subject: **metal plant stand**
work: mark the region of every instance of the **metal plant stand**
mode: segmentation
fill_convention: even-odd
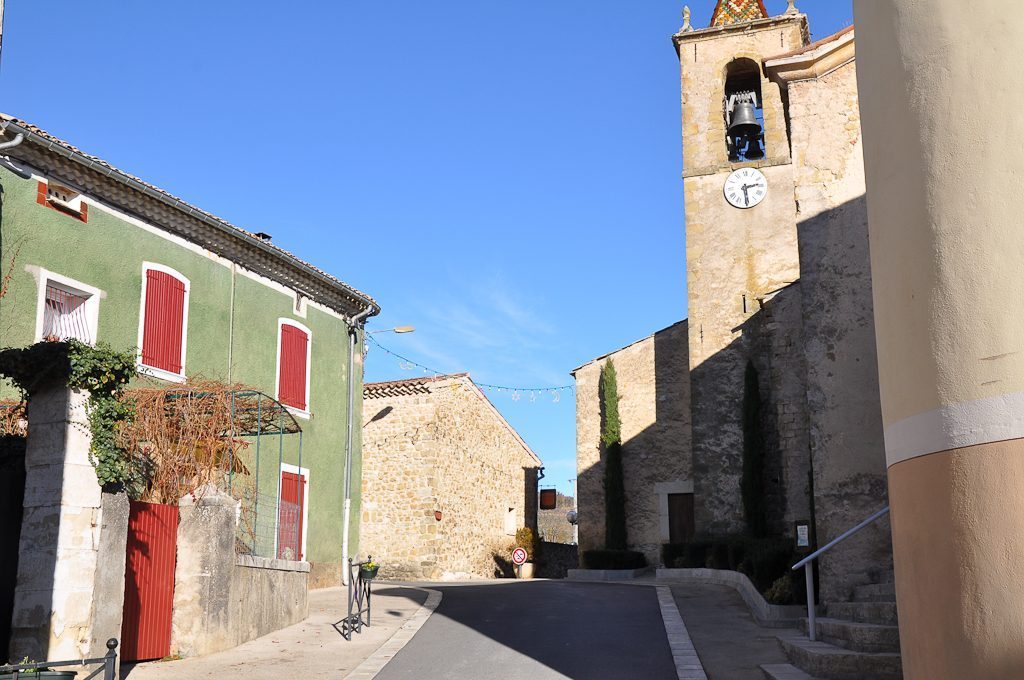
[[[362,566],[366,564],[371,560],[355,562],[350,558],[348,562],[349,575],[347,591],[348,597],[348,612],[346,617],[334,625],[346,640],[351,640],[353,633],[360,633],[363,627],[370,627],[371,603],[371,587],[372,579],[364,579]]]

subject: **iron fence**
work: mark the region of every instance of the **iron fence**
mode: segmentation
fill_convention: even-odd
[[[30,680],[38,676],[39,671],[50,670],[57,668],[68,668],[76,666],[86,666],[102,664],[81,680],[92,680],[102,678],[102,680],[115,680],[118,641],[112,637],[106,644],[108,651],[103,657],[69,661],[51,661],[4,665],[0,667],[0,674],[12,674],[14,679]]]

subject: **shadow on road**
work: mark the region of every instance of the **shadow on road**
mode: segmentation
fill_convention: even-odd
[[[379,680],[406,678],[575,678],[591,680],[605,678],[677,678],[654,588],[647,587],[555,581],[520,581],[507,583],[415,584],[443,592],[441,605],[411,641],[377,676]]]

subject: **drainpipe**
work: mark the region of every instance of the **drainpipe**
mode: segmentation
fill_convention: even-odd
[[[342,585],[348,585],[350,575],[346,564],[349,554],[350,520],[351,502],[351,485],[354,407],[355,390],[354,367],[354,358],[357,347],[358,330],[365,320],[369,316],[375,311],[375,307],[370,307],[351,318],[348,322],[348,329],[350,338],[348,364],[348,387],[346,441],[346,452],[344,474],[344,492],[342,562]]]
[[[24,179],[30,179],[32,174],[16,166],[9,157],[0,154],[0,163],[5,167]],[[12,148],[21,144],[24,140],[24,134],[19,132],[15,136],[11,141],[0,143],[0,151]],[[0,0],[0,6],[2,6],[2,0]]]
[[[0,151],[15,147],[19,145],[23,142],[24,138],[23,134],[19,132],[16,135],[13,140],[6,142],[0,143]]]

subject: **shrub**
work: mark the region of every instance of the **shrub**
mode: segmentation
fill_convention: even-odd
[[[646,566],[646,560],[643,553],[637,551],[623,550],[589,550],[583,552],[583,562],[586,568],[591,569],[617,570],[638,569]]]
[[[618,408],[617,379],[614,364],[610,359],[601,369],[599,388],[599,395],[601,414],[601,445],[604,462],[605,522],[605,548],[612,550],[626,550],[628,543],[625,510],[625,493],[621,438],[621,425]]]
[[[798,559],[792,540],[775,538],[752,538],[744,536],[730,536],[707,540],[698,540],[685,544],[667,544],[663,546],[662,553],[666,565],[678,568],[705,568],[734,570],[745,574],[760,592],[766,594],[773,591],[773,597],[799,602],[805,597],[805,587],[802,574],[792,572],[791,567]],[[788,586],[778,582],[784,578],[789,580]],[[777,603],[789,603],[773,600],[768,600]]]
[[[537,540],[533,531],[528,527],[524,527],[517,530],[515,538],[515,542],[516,546],[524,549],[527,554],[527,560],[533,562],[537,547]]]
[[[762,403],[759,385],[758,372],[752,362],[747,362],[744,379],[744,392],[742,406],[742,431],[743,435],[741,493],[745,519],[749,533],[756,537],[766,536],[767,532],[767,513],[764,486],[764,474],[766,454],[766,447],[762,424]]]

